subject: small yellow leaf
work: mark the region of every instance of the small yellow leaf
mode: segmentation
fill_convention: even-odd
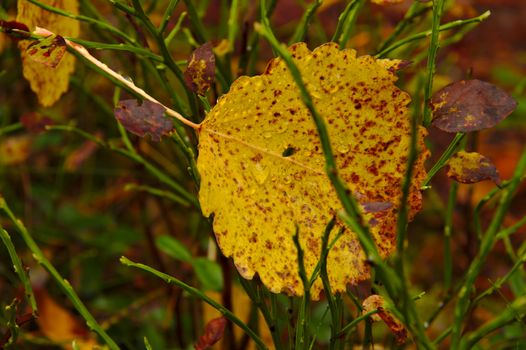
[[[31,88],[37,95],[40,104],[44,106],[52,106],[68,88],[70,75],[74,69],[74,56],[66,54],[55,69],[30,59],[26,50],[32,41],[23,40],[18,43],[21,54],[23,65],[23,72],[24,76],[30,83]],[[18,11],[16,21],[26,24],[32,32],[36,26],[46,28],[61,35],[75,37],[79,36],[79,22],[73,19],[58,15],[50,12],[30,3],[29,1],[22,0],[18,2]],[[78,0],[42,0],[41,2],[47,5],[53,6],[74,14],[78,13]]]
[[[447,176],[458,182],[466,184],[476,183],[485,180],[491,180],[495,182],[495,184],[500,185],[500,176],[494,164],[487,158],[476,152],[470,152],[460,151],[448,160],[448,165]]]
[[[297,253],[292,238],[297,224],[299,228],[300,243],[304,251],[307,276],[311,274],[320,256],[321,236],[328,222],[342,207],[325,172],[325,162],[317,132],[309,112],[303,103],[295,83],[282,59],[274,59],[269,64],[264,75],[253,77],[242,77],[235,81],[229,92],[220,99],[200,127],[198,168],[202,179],[199,197],[204,215],[214,214],[214,232],[224,256],[231,257],[243,278],[251,279],[256,272],[272,293],[285,292],[291,295],[303,295],[303,287],[298,275]],[[340,175],[358,200],[371,210],[364,210],[363,217],[368,222],[382,257],[394,250],[396,219],[405,173],[410,135],[410,123],[407,107],[410,97],[395,86],[396,76],[369,56],[356,57],[355,50],[340,50],[335,43],[325,44],[311,52],[303,42],[289,48],[318,109],[327,124]],[[360,245],[354,233],[348,229],[331,250],[328,259],[329,281],[334,292],[344,291],[346,286],[368,278],[368,267]],[[416,165],[410,195],[410,218],[421,208],[420,186],[425,176],[423,163],[427,155],[423,141],[425,132],[422,127],[419,131],[420,154]],[[312,288],[312,298],[318,298],[322,287],[319,279]]]
[[[39,311],[39,315],[37,322],[42,333],[53,342],[64,344],[63,349],[71,349],[70,343],[75,340],[81,350],[90,350],[97,347],[98,343],[85,326],[81,323],[67,310],[60,305],[43,289],[35,290]]]

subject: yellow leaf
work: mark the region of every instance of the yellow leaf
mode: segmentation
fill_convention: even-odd
[[[81,350],[90,350],[99,345],[93,336],[92,337],[86,327],[82,324],[68,311],[61,306],[43,289],[39,289],[35,291],[39,310],[39,316],[37,322],[42,333],[48,338],[54,342],[63,344],[65,349],[71,349],[71,344],[74,339]]]
[[[327,223],[342,207],[325,173],[325,161],[315,127],[283,60],[273,59],[262,76],[240,78],[234,82],[229,92],[220,99],[200,127],[198,168],[202,179],[199,197],[204,215],[214,214],[214,232],[224,256],[231,257],[243,278],[251,279],[256,272],[272,293],[285,292],[291,295],[303,295],[303,288],[298,275],[297,254],[292,238],[298,224],[300,241],[305,253],[306,274],[311,274],[320,256],[321,237]],[[340,175],[358,200],[364,204],[364,219],[368,222],[382,256],[387,256],[394,248],[397,212],[401,195],[401,185],[404,179],[410,138],[410,123],[407,107],[410,97],[394,85],[397,77],[369,56],[356,57],[355,50],[340,50],[335,43],[324,44],[312,52],[302,42],[289,48],[318,109],[327,124]],[[344,291],[346,286],[368,278],[368,268],[360,245],[354,233],[347,230],[333,248],[328,257],[329,279],[334,292]],[[415,169],[415,176],[410,193],[410,218],[421,208],[420,186],[426,174],[423,165],[427,152],[423,143],[425,131],[422,127],[419,131],[419,147],[421,151]],[[322,287],[318,278],[312,289],[312,298],[318,298]]]
[[[4,138],[0,142],[0,165],[15,165],[23,163],[27,160],[30,154],[31,150],[32,138],[26,134],[21,135],[12,136]]]
[[[70,75],[74,69],[74,56],[66,54],[55,69],[31,60],[26,52],[27,47],[31,44],[31,41],[23,40],[18,43],[21,54],[23,65],[23,72],[24,76],[30,83],[31,88],[37,95],[40,104],[44,106],[52,106],[68,88]],[[18,3],[18,11],[16,21],[26,24],[32,32],[36,26],[45,28],[65,36],[77,37],[79,34],[79,22],[73,19],[62,16],[52,13],[32,4],[26,0],[20,0]],[[41,2],[47,5],[53,6],[74,14],[78,13],[78,0],[42,0]]]

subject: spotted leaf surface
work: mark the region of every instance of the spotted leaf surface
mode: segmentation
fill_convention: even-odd
[[[215,73],[215,57],[211,43],[207,43],[194,50],[191,56],[186,70],[184,76],[185,83],[190,90],[200,95],[204,95],[214,81]]]
[[[116,119],[130,132],[138,136],[143,137],[148,133],[154,141],[160,141],[161,137],[169,133],[173,128],[173,124],[172,120],[164,116],[165,109],[162,105],[146,100],[140,106],[137,100],[121,100],[118,104],[114,111]]]
[[[30,53],[27,49],[32,42],[27,40],[21,40],[18,45],[21,51],[23,66],[23,75],[29,82],[32,90],[36,93],[39,103],[44,106],[52,106],[68,88],[70,75],[74,69],[74,56],[66,54],[57,64],[55,68],[47,66],[35,61],[30,57]],[[66,37],[78,37],[79,33],[79,22],[67,17],[52,13],[32,4],[28,1],[18,1],[18,11],[16,21],[23,23],[28,26],[32,32],[36,26],[46,28],[53,32],[58,33]],[[78,0],[42,0],[41,2],[47,5],[53,6],[74,14],[78,13]]]
[[[436,93],[431,100],[431,105],[433,113],[433,119],[432,124],[443,131],[456,133],[457,132],[470,132],[492,127],[512,113],[517,106],[517,102],[503,90],[492,84],[482,81],[474,79],[475,80],[463,80],[449,85]]]
[[[238,79],[207,116],[199,131],[199,150],[198,167],[202,179],[199,197],[204,215],[214,214],[214,232],[223,254],[232,258],[241,275],[250,280],[257,272],[265,285],[274,293],[285,292],[290,295],[303,295],[302,285],[299,278],[295,247],[292,239],[296,224],[299,228],[300,244],[304,250],[306,271],[309,276],[320,257],[321,237],[328,222],[342,207],[325,173],[325,162],[317,132],[308,110],[303,104],[298,90],[283,60],[273,59],[263,75]],[[391,203],[363,213],[366,222],[373,220],[372,233],[383,257],[394,249],[396,214],[401,194],[400,188],[404,177],[410,138],[410,122],[407,109],[410,97],[394,85],[397,77],[369,56],[356,57],[354,50],[340,50],[336,44],[326,44],[311,52],[304,43],[293,45],[290,50],[319,111],[327,124],[340,175],[361,203]],[[347,230],[328,255],[328,272],[332,289],[337,292],[345,290],[346,286],[368,278],[368,270],[363,252],[354,233]],[[425,176],[423,164],[426,154],[423,143],[424,129],[419,129],[419,146],[422,151],[417,162],[410,197],[411,217],[421,208],[420,186]],[[317,299],[322,288],[320,280],[313,285],[312,296]]]
[[[59,64],[66,51],[67,46],[65,40],[59,35],[52,35],[38,41],[32,43],[27,47],[26,52],[28,57],[34,61],[41,63],[49,67],[54,68]]]
[[[475,152],[469,152],[461,151],[457,153],[449,160],[448,165],[447,175],[451,178],[460,183],[469,184],[479,182],[485,180],[492,180],[498,185],[501,183],[499,174],[494,164],[487,157]]]

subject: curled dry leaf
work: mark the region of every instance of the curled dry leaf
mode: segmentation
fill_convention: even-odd
[[[114,111],[116,119],[130,132],[138,136],[143,137],[148,133],[154,141],[160,141],[161,137],[167,134],[173,130],[173,124],[172,120],[164,116],[165,109],[162,105],[146,100],[140,106],[137,100],[121,100],[118,104]]]
[[[285,292],[291,295],[302,295],[303,289],[298,273],[297,254],[292,238],[297,224],[307,275],[311,274],[320,256],[321,237],[328,222],[342,207],[325,172],[325,160],[313,121],[284,62],[274,58],[261,76],[239,78],[211,111],[200,127],[198,168],[202,179],[199,197],[204,216],[214,215],[214,229],[218,243],[224,255],[231,257],[243,278],[251,279],[256,272],[271,292]],[[303,42],[292,46],[290,50],[318,110],[327,124],[340,175],[353,193],[360,193],[360,202],[386,202],[394,204],[379,215],[378,223],[370,229],[382,256],[387,256],[394,248],[397,210],[401,195],[401,185],[404,179],[410,138],[410,123],[407,107],[410,97],[394,85],[396,77],[369,56],[356,57],[354,50],[340,50],[335,43],[325,44],[311,52]],[[328,273],[332,289],[336,292],[344,291],[346,286],[368,278],[368,268],[360,245],[354,233],[347,229],[328,255]],[[416,163],[409,199],[410,218],[421,208],[420,187],[426,175],[423,163],[427,154],[423,142],[424,128],[418,130],[418,144],[421,152]],[[311,290],[313,298],[318,298],[323,285],[318,278]],[[375,217],[375,213],[363,212],[365,222]]]
[[[447,176],[460,183],[469,184],[479,182],[485,180],[492,180],[498,185],[500,185],[501,180],[498,172],[494,164],[487,158],[479,153],[460,151],[450,158],[448,163]]]
[[[432,124],[443,131],[456,133],[457,132],[470,132],[492,127],[512,113],[517,106],[517,102],[503,90],[492,84],[478,80],[465,80],[453,83],[438,91],[433,97],[431,101],[431,106],[433,113],[433,119]]]
[[[363,309],[363,314],[369,313],[374,310],[377,310],[377,313],[372,315],[371,318],[372,320],[377,322],[381,320],[386,324],[395,337],[397,344],[403,344],[407,339],[407,331],[402,323],[386,308],[384,300],[382,296],[378,295],[371,295],[363,301],[362,305]]]
[[[26,52],[29,58],[35,61],[45,65],[52,68],[56,68],[65,54],[67,46],[65,40],[59,35],[52,35],[37,41],[33,42],[27,47]]]
[[[39,103],[44,106],[52,106],[68,88],[70,75],[74,69],[74,57],[71,55],[65,55],[56,68],[47,67],[30,59],[26,50],[31,42],[23,39],[18,45],[21,51],[23,66],[23,75],[30,83],[31,88],[37,95]],[[32,4],[28,1],[18,1],[18,9],[16,21],[23,23],[28,26],[30,30],[34,30],[36,26],[48,28],[50,30],[65,36],[78,37],[80,25],[78,21],[67,17],[52,13]],[[78,13],[78,0],[42,0],[41,2],[47,5],[53,6],[74,14]]]
[[[199,339],[197,343],[193,346],[197,350],[204,350],[209,348],[216,343],[222,338],[224,333],[225,327],[228,321],[225,317],[221,317],[210,320],[207,324],[205,328],[204,333]]]
[[[187,68],[184,74],[184,79],[187,86],[190,90],[200,95],[204,95],[214,81],[215,73],[215,57],[211,43],[207,43],[194,50],[189,60]]]

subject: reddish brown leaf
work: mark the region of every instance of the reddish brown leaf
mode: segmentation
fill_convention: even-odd
[[[169,133],[173,128],[173,124],[172,120],[164,116],[165,108],[159,104],[149,101],[144,101],[142,105],[139,105],[137,100],[124,100],[119,102],[118,106],[115,108],[114,113],[117,120],[130,132],[138,136],[143,137],[148,133],[154,141],[160,141],[161,137]]]
[[[54,68],[59,64],[63,57],[66,51],[67,47],[66,43],[63,37],[59,35],[52,35],[45,38],[32,43],[27,47],[26,52],[28,55],[28,57],[34,61],[41,63],[49,67]]]
[[[30,112],[25,114],[20,117],[20,121],[29,132],[35,133],[39,133],[45,130],[46,126],[53,124],[53,120],[47,117],[44,117],[39,114],[34,112]]]
[[[4,29],[6,34],[16,33],[23,37],[28,37],[30,32],[29,28],[25,24],[15,21],[6,21],[0,20],[0,27]],[[21,31],[26,33],[15,32],[15,30]]]
[[[186,70],[184,73],[185,82],[188,88],[199,95],[204,95],[214,81],[215,73],[215,58],[211,43],[207,43],[194,50],[191,56]]]
[[[197,350],[204,350],[209,348],[217,342],[222,338],[224,333],[225,327],[227,323],[227,319],[224,317],[220,317],[211,320],[205,327],[204,334],[200,337],[198,341],[193,347]]]
[[[448,132],[470,132],[492,127],[508,116],[516,109],[517,102],[504,91],[495,85],[479,80],[463,80],[449,85],[436,93],[431,100],[431,107],[433,111],[433,125],[442,130]]]
[[[447,176],[458,182],[466,184],[474,183],[486,180],[493,180],[498,186],[500,183],[500,176],[495,166],[489,159],[478,153],[474,152],[468,153],[469,152],[460,151],[449,160],[448,165]]]
[[[374,310],[377,310],[377,313],[372,315],[371,318],[372,321],[378,321],[382,320],[387,326],[393,334],[398,344],[402,344],[406,341],[407,337],[407,331],[403,325],[399,320],[395,318],[389,310],[385,308],[385,302],[382,296],[373,294],[364,300],[362,304],[363,308],[363,314],[368,313]]]

